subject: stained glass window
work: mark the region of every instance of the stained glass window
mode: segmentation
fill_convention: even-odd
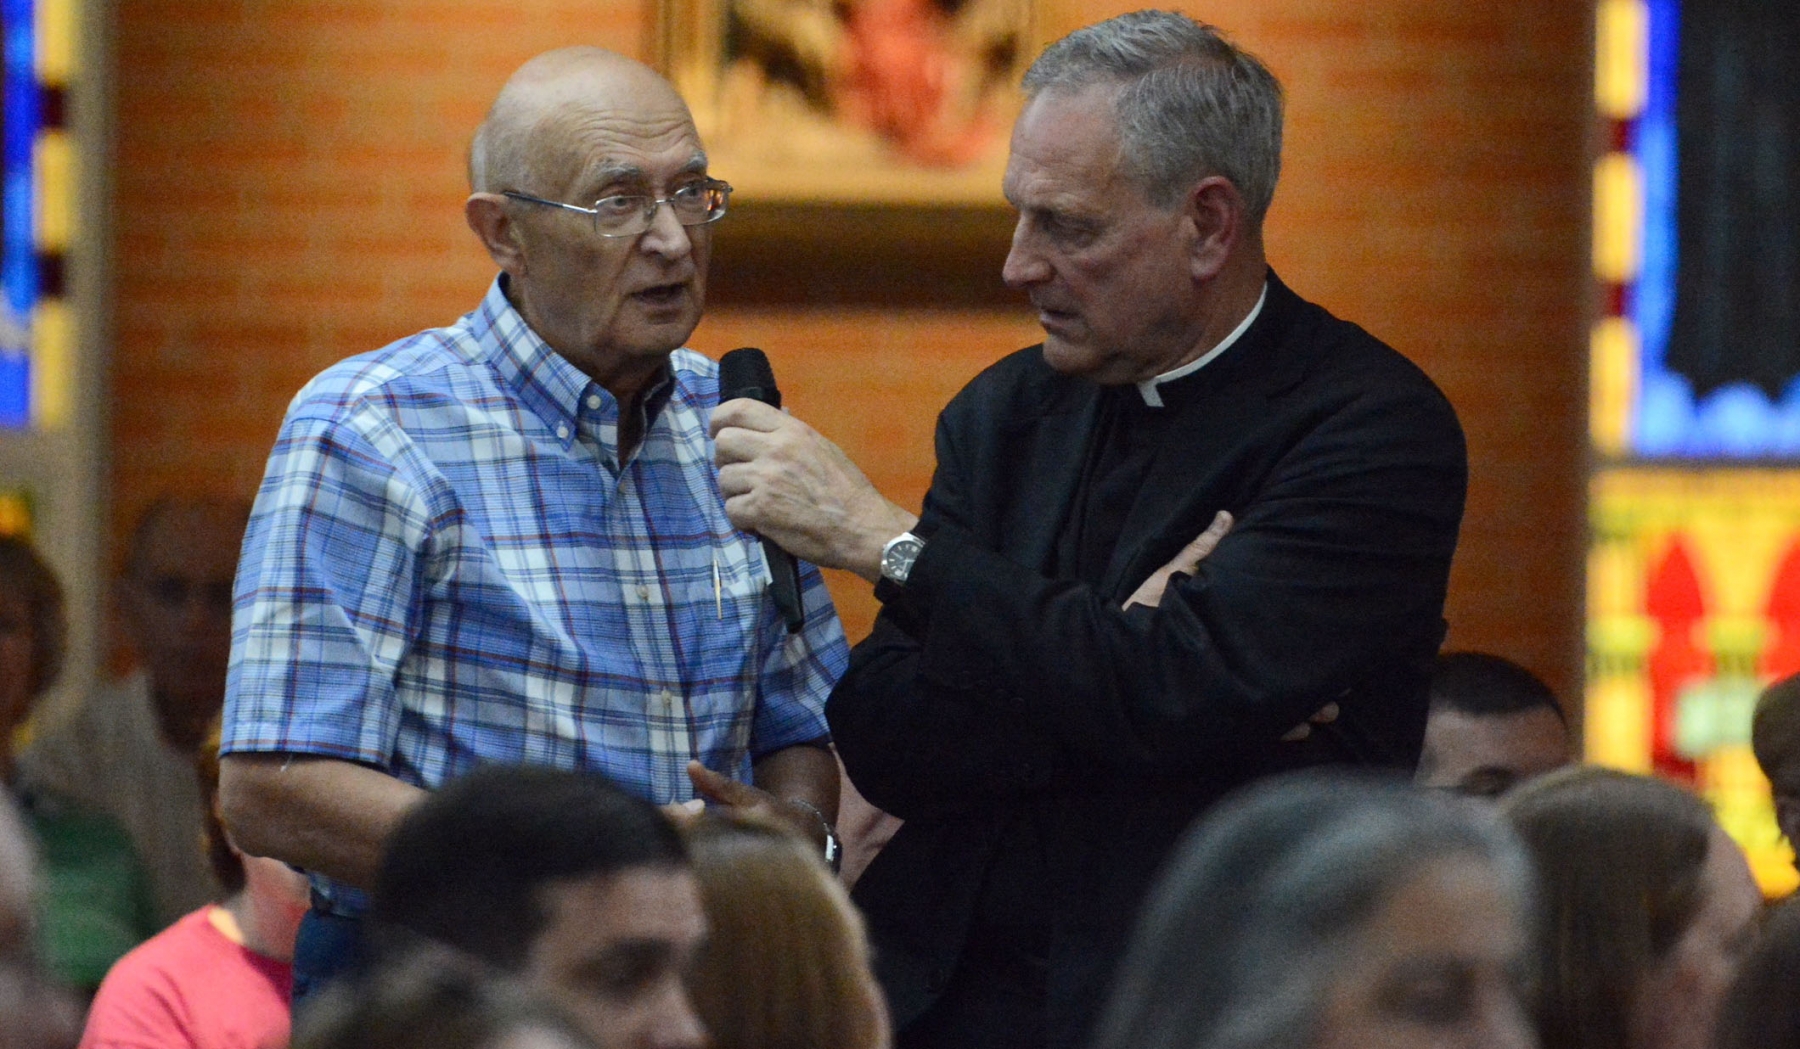
[[[73,349],[71,323],[63,297],[63,272],[73,224],[73,156],[63,122],[67,84],[74,58],[72,0],[0,0],[4,50],[4,82],[1,109],[4,181],[0,188],[0,391],[0,427],[56,427],[68,420],[70,397],[68,378]]]
[[[1591,339],[1590,434],[1597,464],[1591,479],[1585,737],[1588,760],[1687,782],[1711,801],[1722,823],[1747,850],[1765,891],[1784,894],[1800,880],[1775,826],[1768,788],[1749,748],[1750,713],[1764,685],[1800,670],[1800,291],[1800,100],[1800,6],[1727,0],[1684,8],[1677,0],[1599,0],[1595,100],[1604,128],[1604,148],[1595,165],[1593,263],[1604,303]]]

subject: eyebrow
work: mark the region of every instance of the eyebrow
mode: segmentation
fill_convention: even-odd
[[[592,173],[592,184],[598,186],[621,181],[647,181],[647,174],[641,166],[629,164],[605,164]],[[708,166],[708,160],[704,150],[698,150],[678,170],[678,175],[705,173]]]

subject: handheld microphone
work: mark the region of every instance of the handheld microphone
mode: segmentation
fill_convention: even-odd
[[[759,348],[745,347],[726,352],[720,360],[719,384],[721,402],[739,398],[750,398],[777,408],[781,407],[781,398],[767,357]],[[792,555],[764,536],[761,541],[771,576],[770,591],[790,633],[798,632],[804,620],[798,565]]]

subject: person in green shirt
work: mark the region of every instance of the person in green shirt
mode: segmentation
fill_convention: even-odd
[[[114,962],[131,948],[157,931],[147,876],[124,830],[109,818],[47,791],[18,787],[14,762],[14,738],[62,667],[65,652],[66,626],[62,593],[55,576],[30,544],[18,537],[0,535],[0,775],[34,837],[39,855],[37,922],[44,959],[52,972],[76,990],[91,994]]]

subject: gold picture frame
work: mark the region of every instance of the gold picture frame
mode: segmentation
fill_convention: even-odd
[[[689,103],[715,175],[733,183],[739,200],[796,203],[950,206],[1000,206],[1008,134],[1020,106],[1019,79],[1036,52],[1034,0],[660,0],[656,31],[663,68]]]

